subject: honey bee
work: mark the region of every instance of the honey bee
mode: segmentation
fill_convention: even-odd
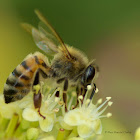
[[[37,10],[35,10],[35,12],[39,19],[40,19],[39,28],[37,29],[29,24],[23,24],[24,28],[29,32],[31,33],[35,42],[36,46],[42,50],[48,55],[54,55],[53,59],[49,62],[47,57],[43,54],[39,52],[35,52],[34,54],[30,54],[24,59],[22,63],[17,66],[9,76],[7,79],[6,83],[4,86],[4,92],[3,90],[5,102],[6,104],[20,100],[32,90],[33,90],[33,86],[40,84],[40,81],[43,79],[47,81],[47,79],[52,79],[54,83],[56,83],[59,87],[59,84],[63,84],[63,98],[65,105],[67,101],[66,93],[69,87],[73,87],[74,86],[77,90],[77,94],[80,95],[80,94],[84,95],[87,89],[87,85],[93,83],[96,76],[98,72],[98,67],[94,64],[94,60],[90,62],[83,52],[77,49],[65,44],[64,43],[60,37],[49,23],[41,13]],[[35,108],[40,108],[41,104],[41,98],[39,93],[38,97],[34,97],[34,102]],[[91,99],[96,89],[96,85],[94,83],[94,87],[91,97]]]

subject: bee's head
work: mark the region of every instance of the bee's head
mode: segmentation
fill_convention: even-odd
[[[96,72],[98,72],[99,71],[97,66],[90,64],[85,70],[82,75],[81,78],[81,84],[85,87],[90,84],[91,84],[94,78],[95,78]]]

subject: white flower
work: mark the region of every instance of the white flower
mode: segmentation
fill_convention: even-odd
[[[75,109],[68,111],[64,116],[64,122],[70,126],[77,126],[77,130],[80,137],[83,138],[87,138],[91,136],[91,135],[95,133],[97,134],[101,134],[102,130],[102,125],[100,119],[100,118],[105,117],[109,117],[113,114],[109,113],[106,115],[102,115],[102,114],[106,109],[107,107],[112,105],[113,102],[109,101],[112,98],[110,97],[106,97],[106,101],[105,102],[101,104],[102,100],[103,99],[100,99],[98,100],[96,105],[95,106],[92,102],[92,100],[88,99],[87,98],[89,92],[88,90],[85,96],[84,100],[81,100],[84,98],[81,96],[79,96],[79,107]],[[99,110],[107,103],[107,104],[100,112]],[[97,105],[102,104],[99,106]]]
[[[22,115],[25,120],[30,121],[39,121],[40,128],[44,131],[46,132],[50,132],[52,129],[56,120],[56,114],[59,110],[60,105],[57,103],[61,100],[60,99],[59,97],[55,97],[55,92],[54,92],[51,97],[50,93],[47,97],[43,96],[42,101],[41,107],[40,110],[40,115],[37,108],[36,110],[33,103],[31,103],[33,104],[28,106],[30,107],[26,107],[23,111]]]

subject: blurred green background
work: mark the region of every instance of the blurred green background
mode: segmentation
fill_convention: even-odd
[[[95,96],[95,100],[101,97],[111,96],[114,103],[112,107],[106,111],[114,113],[111,119],[102,119],[104,140],[112,139],[117,140],[132,140],[135,130],[140,124],[140,1],[136,1],[108,0],[104,1],[92,0],[51,0],[23,0],[25,1],[17,0],[0,0],[0,62],[1,66],[0,71],[0,91],[3,92],[3,86],[10,72],[29,54],[39,50],[35,45],[31,36],[24,31],[20,26],[20,22],[27,22],[37,26],[38,20],[34,13],[34,9],[39,9],[44,14],[66,43],[76,47],[83,51],[92,59],[96,58],[96,62],[100,68],[100,74],[97,83],[100,92]],[[115,131],[119,133],[114,133]]]

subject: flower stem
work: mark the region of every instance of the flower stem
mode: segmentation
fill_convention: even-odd
[[[18,137],[25,131],[30,127],[30,122],[26,121],[27,120],[22,119],[19,125],[14,134],[15,137]]]
[[[0,122],[0,124],[2,127],[0,129],[1,131],[5,130],[9,122],[9,120],[4,118],[2,118]]]
[[[57,139],[55,140],[64,140],[64,138],[65,130],[60,128],[59,133],[58,131]]]
[[[17,114],[14,114],[12,118],[9,123],[5,133],[5,137],[7,138],[11,138],[17,125],[17,124],[19,117]]]
[[[72,137],[77,137],[78,136],[77,129],[76,127],[75,127],[68,137],[65,139],[74,138]]]

